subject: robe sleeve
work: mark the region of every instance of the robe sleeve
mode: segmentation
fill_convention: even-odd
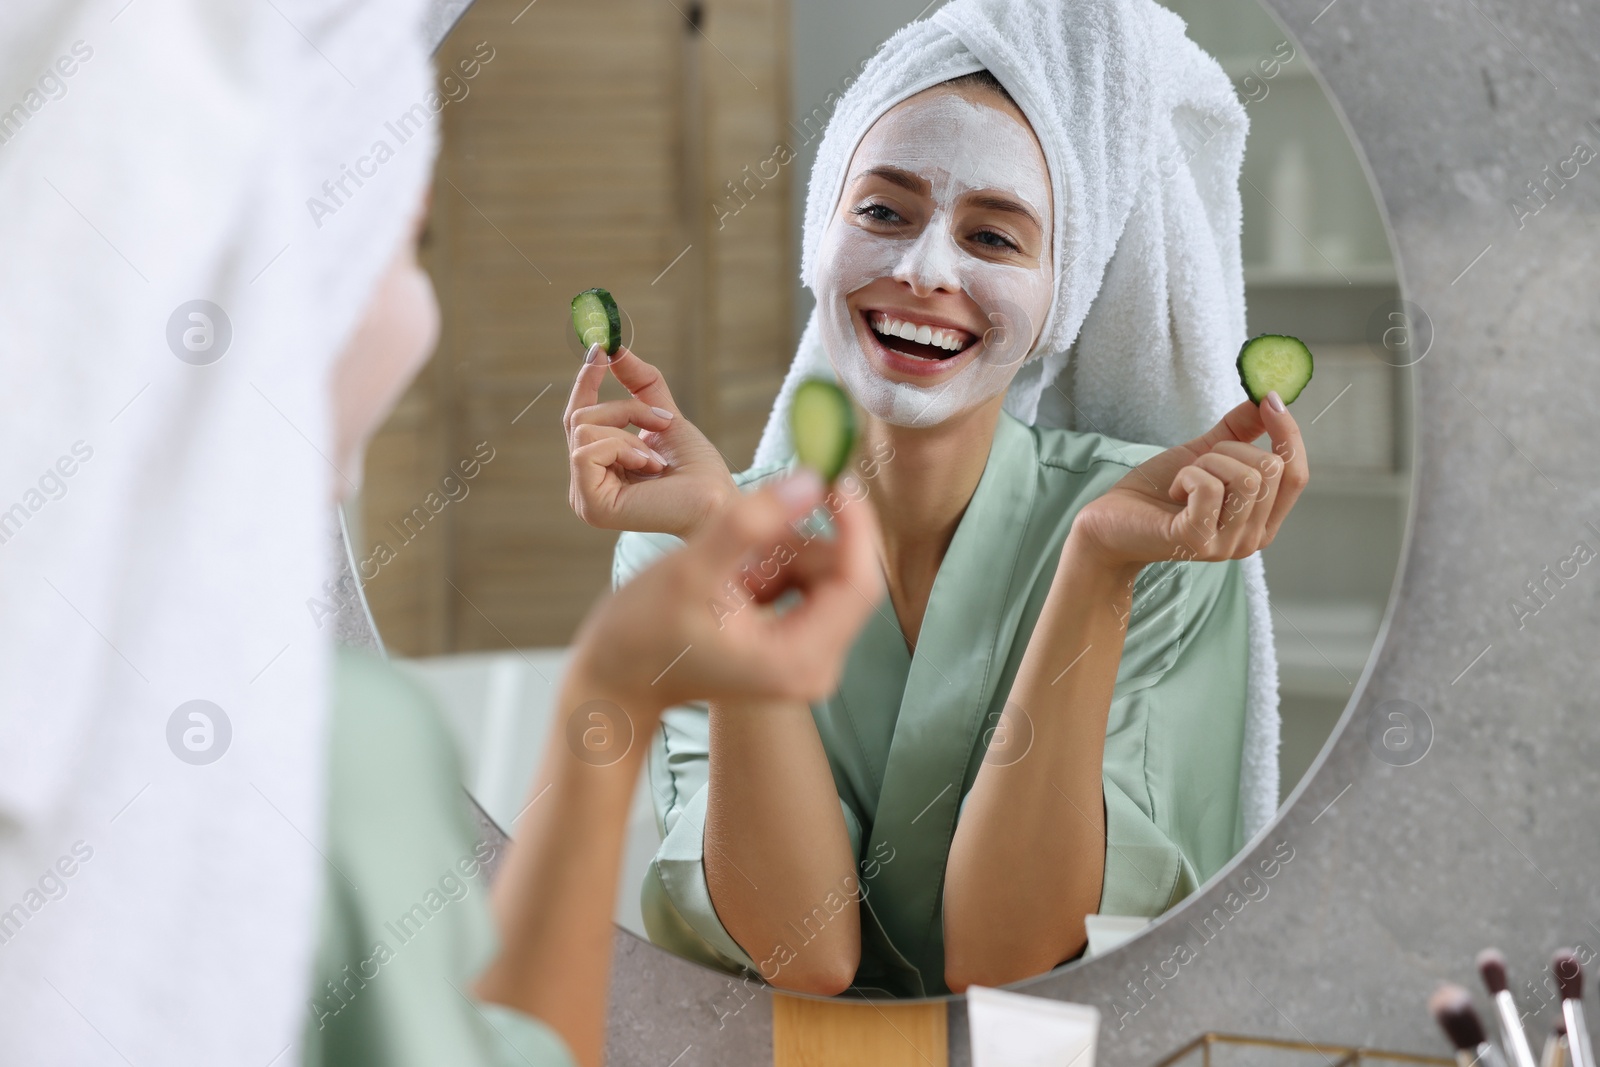
[[[477,841],[469,816],[453,739],[430,701],[388,664],[366,653],[339,651],[330,743],[325,895],[300,1060],[309,1067],[364,1063],[427,1067],[442,1063],[470,1067],[572,1067],[573,1061],[560,1035],[538,1019],[473,996],[472,983],[497,951],[498,937],[489,909],[484,865],[494,858],[494,847]]]
[[[661,845],[648,867],[639,893],[645,929],[653,943],[709,967],[754,978],[761,977],[760,966],[728,933],[715,911],[705,874],[703,848],[709,777],[709,724],[707,704],[699,702],[667,709],[651,742],[648,777]],[[669,535],[628,532],[620,536],[613,558],[613,589],[621,586],[653,562],[682,545],[681,539]],[[840,804],[854,854],[859,858],[863,835],[859,817],[841,797]]]
[[[1243,572],[1239,561],[1168,563],[1145,568],[1136,584],[1125,647],[1109,715],[1103,777],[1107,842],[1100,914],[1156,917],[1189,894],[1226,863],[1239,847],[1238,787],[1245,713],[1248,630]]]

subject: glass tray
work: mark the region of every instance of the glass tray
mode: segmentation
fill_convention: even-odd
[[[1153,1067],[1389,1067],[1393,1065],[1437,1065],[1441,1067],[1455,1067],[1455,1059],[1376,1049],[1231,1034],[1206,1032],[1159,1062]]]

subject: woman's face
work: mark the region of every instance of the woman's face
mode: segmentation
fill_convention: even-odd
[[[1041,147],[1024,117],[1007,101],[990,91],[936,86],[898,104],[875,123],[853,154],[838,208],[823,237],[815,270],[824,344],[840,380],[864,409],[886,422],[907,427],[933,426],[1004,394],[1037,338],[1054,295],[1051,185]]]
[[[377,283],[363,317],[331,372],[336,454],[340,470],[347,476],[335,485],[336,495],[343,497],[353,481],[359,485],[366,445],[432,352],[438,340],[439,312],[431,281],[416,259],[417,240],[427,215],[425,200],[413,225]]]

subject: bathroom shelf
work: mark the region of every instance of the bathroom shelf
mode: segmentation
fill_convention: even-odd
[[[1364,668],[1381,622],[1382,608],[1369,602],[1304,601],[1281,599],[1274,603],[1273,621],[1280,672],[1280,686],[1286,692],[1315,697],[1347,697]]]
[[[1325,265],[1320,268],[1288,268],[1265,264],[1245,264],[1244,278],[1246,286],[1297,287],[1322,286],[1341,287],[1353,285],[1376,286],[1398,285],[1398,276],[1392,262],[1343,265],[1337,271]]]
[[[1269,84],[1285,79],[1292,80],[1314,80],[1314,73],[1298,52],[1289,61],[1280,63],[1278,71],[1269,78],[1260,71],[1258,64],[1262,61],[1276,58],[1271,52],[1258,56],[1240,56],[1219,57],[1219,62],[1229,78],[1236,83],[1249,75]]]
[[[1410,475],[1401,471],[1341,469],[1323,466],[1318,468],[1306,493],[1314,491],[1320,495],[1335,495],[1408,499],[1411,487]]]

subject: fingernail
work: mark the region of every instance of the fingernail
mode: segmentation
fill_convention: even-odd
[[[1279,394],[1275,391],[1269,391],[1266,398],[1269,406],[1276,412],[1281,413],[1285,412],[1286,408]]]
[[[667,466],[668,462],[661,454],[650,448],[649,454],[658,462],[663,466]]]
[[[674,417],[674,413],[664,408],[652,406],[651,411],[656,415],[661,418],[669,420]]]
[[[811,509],[821,496],[824,488],[821,478],[815,471],[802,467],[789,476],[778,482],[774,490],[792,515],[803,514]]]
[[[584,361],[586,365],[595,363],[599,358],[600,354],[604,351],[603,347],[599,342],[591,345],[587,351]]]

